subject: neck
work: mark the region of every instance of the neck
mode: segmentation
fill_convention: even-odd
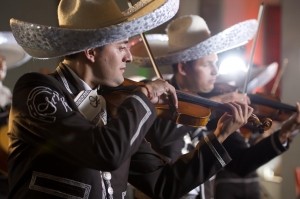
[[[177,84],[179,88],[179,90],[190,91],[192,90],[190,89],[188,84],[187,83],[187,82],[184,77],[177,73],[176,75],[175,73],[175,77]]]
[[[64,60],[63,63],[67,65],[76,75],[86,83],[88,84],[90,88],[94,88],[98,86],[96,84],[95,86],[91,80],[92,78],[91,74],[90,67],[87,63],[83,62],[79,59],[74,59],[76,60]]]

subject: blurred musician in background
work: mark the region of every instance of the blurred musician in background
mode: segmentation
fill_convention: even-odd
[[[19,66],[29,60],[30,56],[24,52],[22,48],[17,44],[11,32],[0,32],[0,199],[5,199],[7,195],[8,191],[7,172],[7,158],[8,142],[7,131],[8,117],[10,109],[11,104],[12,96],[11,92],[9,88],[3,85],[3,82],[5,78],[7,73],[7,69]]]
[[[187,15],[174,20],[168,25],[167,30],[168,36],[164,35],[147,35],[148,42],[157,62],[158,66],[171,65],[173,66],[174,75],[170,82],[176,89],[194,92],[200,95],[211,92],[214,88],[215,81],[218,74],[218,69],[216,65],[218,58],[215,53],[226,50],[239,44],[239,39],[256,31],[256,25],[255,21],[250,21],[238,24],[233,29],[232,27],[216,35],[211,37],[206,23],[201,17],[193,15]],[[300,105],[297,104],[298,112],[296,116],[287,121],[283,127],[278,131],[251,147],[248,146],[243,137],[239,132],[235,132],[224,141],[223,145],[229,153],[233,160],[225,167],[229,170],[240,176],[245,176],[253,172],[259,167],[288,149],[288,139],[292,131],[299,129],[300,115]],[[206,128],[194,128],[181,125],[177,125],[169,121],[157,119],[151,129],[151,134],[147,133],[146,138],[151,144],[154,150],[170,159],[170,161],[175,161],[179,155],[187,153],[194,148],[197,143],[203,141],[207,135],[211,133],[215,128],[216,123],[211,120],[208,124]],[[190,192],[184,199],[210,199],[214,197],[214,177]],[[131,51],[133,55],[133,62],[138,65],[145,67],[150,66],[149,58],[143,52],[142,43],[138,40],[132,39],[132,44]],[[251,103],[249,99],[246,95],[234,91],[210,97],[211,100],[222,103],[238,101],[247,104]],[[145,198],[137,189],[136,192],[136,198]]]

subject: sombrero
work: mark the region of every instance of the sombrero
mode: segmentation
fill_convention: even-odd
[[[247,87],[247,93],[251,93],[254,90],[260,87],[262,87],[269,83],[272,79],[276,76],[278,68],[278,63],[276,62],[274,62],[269,65],[264,67],[253,68],[253,69],[250,76],[250,80]]]
[[[127,38],[154,28],[165,22],[175,15],[179,7],[179,0],[141,0],[131,7],[123,12],[121,12],[114,0],[61,0],[58,9],[58,15],[59,27],[48,26],[30,23],[14,19],[10,20],[12,31],[17,41],[30,56],[37,58],[49,58],[58,57],[82,51],[91,48],[101,46]]]
[[[18,45],[11,32],[0,32],[0,56],[4,57],[6,62],[7,68],[8,69],[19,66],[28,61],[31,57],[26,53],[24,51],[21,46]]]
[[[219,53],[244,44],[254,37],[257,29],[258,25],[256,20],[247,20],[234,25],[223,31],[213,36],[210,36],[210,32],[204,20],[200,17],[196,15],[187,15],[174,20],[167,26],[167,34],[148,34],[146,37],[154,56],[158,66],[163,66],[198,59],[211,54]],[[152,66],[151,62],[140,37],[135,37],[130,40],[131,50],[133,61],[136,65],[143,67],[150,67]]]

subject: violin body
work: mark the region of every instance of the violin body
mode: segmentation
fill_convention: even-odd
[[[193,104],[179,100],[178,105],[177,113],[173,114],[170,110],[169,104],[154,104],[157,112],[157,117],[164,119],[171,120],[177,124],[182,124],[188,126],[197,127],[201,127],[206,126],[207,123],[211,114],[210,108],[204,107],[199,105]],[[107,102],[108,111],[112,116],[116,115],[117,111],[117,107],[122,103],[125,98],[129,96],[136,87],[142,83],[138,82],[136,85],[132,85],[132,82],[125,80],[123,85],[127,85],[119,90],[116,90],[103,95]]]

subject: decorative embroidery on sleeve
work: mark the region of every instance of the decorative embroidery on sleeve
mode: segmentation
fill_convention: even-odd
[[[215,148],[210,141],[208,137],[205,137],[204,139],[207,144],[211,150],[212,152],[218,160],[222,166],[223,168],[226,164]]]
[[[71,111],[73,111],[72,110],[65,100],[65,98],[59,96],[59,93],[47,87],[40,86],[33,89],[32,90],[29,94],[27,100],[27,104],[29,111],[30,115],[34,118],[42,121],[51,123],[55,121],[56,119],[57,106],[60,104],[64,107],[66,112]]]

